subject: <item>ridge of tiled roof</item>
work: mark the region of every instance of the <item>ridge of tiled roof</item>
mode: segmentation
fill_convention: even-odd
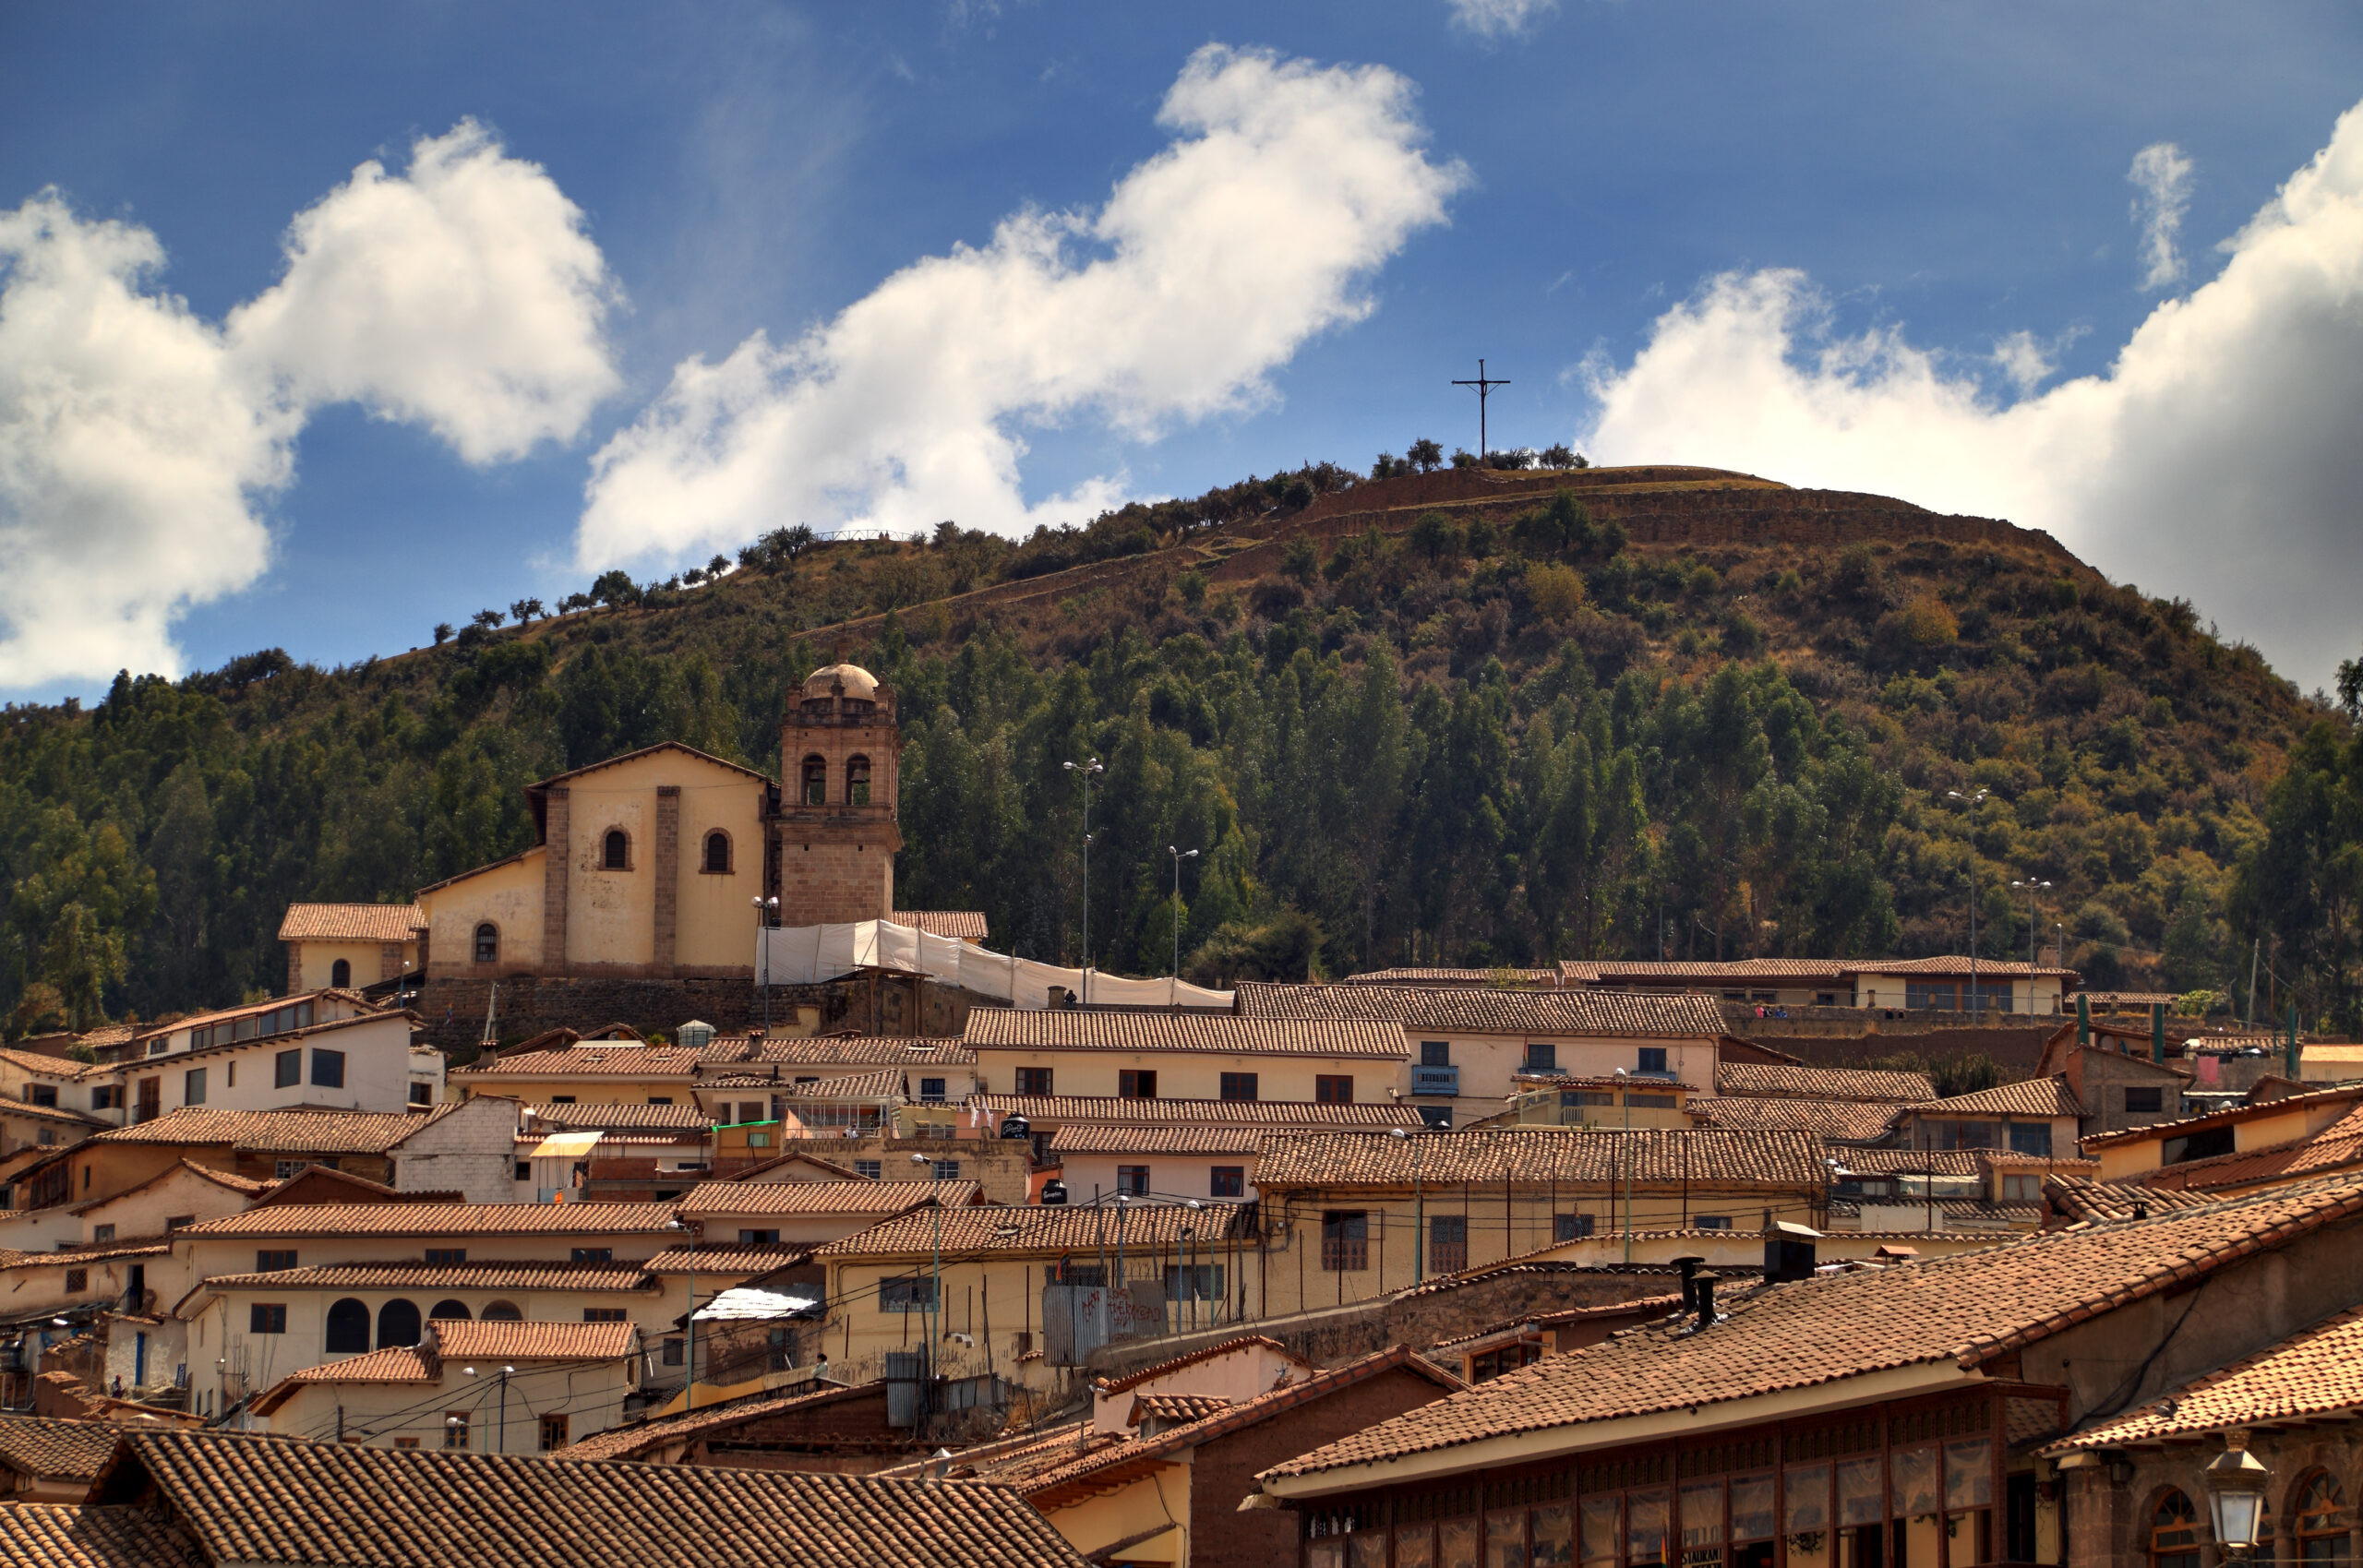
[[[450,1077],[473,1082],[513,1076],[567,1077],[601,1076],[694,1079],[743,1072],[765,1077],[772,1067],[918,1067],[935,1065],[974,1065],[974,1056],[958,1038],[834,1037],[814,1039],[718,1037],[701,1047],[583,1042],[540,1050],[518,1051],[450,1071]]]
[[[96,1116],[68,1108],[47,1107],[11,1098],[0,1098],[0,1111],[12,1116],[22,1116],[37,1121],[58,1123],[95,1132],[112,1129],[114,1124]]]
[[[540,1359],[617,1360],[630,1353],[639,1338],[640,1329],[632,1323],[440,1319],[432,1322],[439,1354],[450,1359]]]
[[[1570,990],[1521,990],[1483,987],[1241,982],[1236,988],[1240,1015],[1245,1018],[1358,1020],[1394,1023],[1409,1035],[1422,1031],[1651,1038],[1713,1037],[1725,1030],[1720,1001],[1703,995]]]
[[[42,1267],[78,1267],[120,1258],[162,1255],[171,1251],[172,1239],[162,1236],[130,1238],[54,1250],[20,1250],[0,1249],[0,1270]],[[175,1234],[186,1234],[186,1227]]]
[[[1900,1267],[1864,1270],[1760,1287],[1713,1330],[1685,1336],[1647,1329],[1544,1360],[1264,1471],[1266,1479],[1305,1476],[1478,1442],[1673,1409],[1691,1409],[1920,1364],[1949,1362],[1970,1371],[2061,1330],[2281,1245],[2308,1231],[2363,1215],[2363,1180],[2333,1179],[2134,1221],[2024,1236],[1992,1247]]]
[[[202,1240],[248,1237],[291,1238],[377,1236],[438,1238],[447,1237],[663,1233],[674,1221],[673,1204],[648,1203],[574,1203],[555,1204],[505,1203],[286,1204],[200,1221],[175,1233],[181,1239]]]
[[[159,1487],[164,1505],[213,1562],[400,1563],[405,1568],[542,1568],[548,1563],[597,1562],[604,1568],[676,1568],[687,1562],[735,1568],[1081,1568],[1082,1560],[1038,1514],[1004,1488],[969,1483],[903,1481],[830,1474],[590,1462],[567,1464],[542,1457],[286,1442],[229,1433],[138,1433],[127,1437],[112,1472],[135,1466]]]
[[[1934,1084],[1925,1072],[1888,1070],[1822,1067],[1731,1061],[1717,1064],[1715,1090],[1719,1095],[1898,1103],[1937,1099]]]
[[[749,1279],[809,1262],[813,1254],[811,1247],[794,1243],[761,1244],[732,1244],[717,1242],[692,1247],[668,1248],[653,1255],[642,1267],[650,1275],[730,1275]]]
[[[1392,1022],[1372,1018],[1261,1016],[1225,1013],[1098,1011],[978,1007],[969,1012],[962,1041],[971,1049],[1110,1050],[1228,1054],[1248,1056],[1305,1056],[1401,1061],[1409,1054],[1401,1028]]]
[[[645,1268],[637,1264],[579,1264],[563,1262],[489,1262],[430,1265],[421,1263],[327,1264],[276,1271],[224,1274],[207,1276],[199,1288],[239,1288],[267,1287],[273,1289],[331,1290],[402,1289],[435,1291],[475,1288],[506,1291],[649,1291],[655,1288]]]
[[[424,907],[414,903],[399,904],[369,904],[291,903],[276,937],[279,941],[331,940],[406,943],[414,940],[414,932],[427,924]]]
[[[1847,1147],[1833,1149],[1830,1154],[1847,1171],[1857,1174],[1934,1174],[1939,1177],[1973,1178],[1982,1173],[1977,1150],[1925,1150],[1906,1148],[1864,1148]]]
[[[895,1256],[930,1251],[936,1244],[938,1218],[943,1253],[1097,1251],[1103,1241],[1112,1251],[1122,1236],[1126,1246],[1178,1246],[1183,1227],[1190,1228],[1201,1247],[1247,1233],[1244,1207],[1222,1203],[1195,1210],[1178,1203],[1139,1203],[1094,1206],[981,1205],[954,1209],[913,1211],[812,1250],[814,1258]]]
[[[1554,968],[1510,968],[1506,969],[1397,966],[1342,976],[1339,984],[1417,985],[1495,985],[1505,979],[1515,983],[1549,985],[1557,983],[1561,972]]]
[[[735,1061],[750,1065],[811,1066],[815,1067],[887,1065],[919,1067],[930,1065],[974,1065],[975,1058],[959,1036],[839,1036],[808,1037],[719,1036],[704,1048],[709,1067],[717,1070]]]
[[[2347,1099],[2363,1101],[2363,1081],[2321,1086],[2303,1094],[2287,1095],[2272,1100],[2239,1104],[2189,1117],[2088,1136],[2081,1141],[2087,1149],[2102,1148],[2219,1127],[2285,1113],[2291,1108]]]
[[[1226,1123],[1268,1127],[1360,1127],[1382,1129],[1417,1124],[1417,1112],[1390,1102],[1327,1102],[1138,1099],[1108,1096],[988,1095],[973,1095],[970,1103],[981,1105],[997,1122],[1011,1115],[1065,1123],[1087,1119],[1106,1125],[1146,1125]]]
[[[1705,1128],[1674,1130],[1562,1129],[1474,1131],[1397,1139],[1386,1134],[1349,1133],[1272,1134],[1265,1143],[1255,1182],[1264,1192],[1307,1187],[1369,1185],[1409,1187],[1416,1179],[1428,1183],[1484,1182],[1573,1183],[1631,1180],[1637,1183],[1746,1181],[1819,1191],[1827,1183],[1821,1142],[1807,1132]]]
[[[883,1385],[876,1381],[857,1385],[829,1382],[818,1387],[808,1382],[782,1391],[768,1391],[630,1424],[590,1436],[556,1452],[553,1458],[578,1462],[635,1459],[663,1443],[798,1410],[822,1407],[858,1397],[874,1395]]]
[[[2199,1377],[2133,1411],[2085,1426],[2040,1451],[2048,1457],[2095,1448],[2119,1448],[2193,1435],[2363,1410],[2363,1308],[2333,1315],[2255,1354]]]
[[[1093,1386],[1100,1394],[1119,1394],[1195,1364],[1252,1347],[1262,1347],[1310,1369],[1313,1364],[1276,1339],[1258,1334],[1243,1334],[1111,1379],[1094,1380]]]
[[[1458,1377],[1417,1355],[1409,1346],[1398,1344],[1246,1400],[1228,1403],[1221,1409],[1146,1438],[1135,1438],[1031,1478],[1020,1487],[1021,1494],[1043,1507],[1057,1495],[1109,1483],[1134,1466],[1157,1461],[1245,1428],[1397,1368],[1414,1372],[1449,1394],[1469,1387]]]
[[[140,1123],[98,1134],[93,1142],[114,1143],[224,1143],[258,1153],[383,1154],[457,1107],[448,1104],[420,1113],[381,1113],[318,1109],[241,1111],[196,1107],[179,1108]]]
[[[847,1181],[750,1183],[723,1180],[702,1182],[676,1202],[684,1219],[726,1215],[892,1215],[940,1200],[949,1208],[973,1203],[983,1191],[976,1180],[874,1180],[858,1178]]]
[[[1683,1108],[1703,1125],[1730,1130],[1785,1130],[1809,1132],[1835,1140],[1853,1142],[1871,1141],[1886,1134],[1900,1106],[1888,1102],[1716,1095],[1690,1097]]]
[[[1052,1155],[1099,1154],[1224,1154],[1253,1155],[1268,1132],[1251,1124],[1206,1125],[1114,1126],[1082,1123],[1060,1127],[1048,1146]]]
[[[713,1119],[696,1104],[661,1106],[642,1104],[551,1103],[525,1105],[524,1110],[536,1123],[552,1130],[581,1131],[667,1130],[684,1131],[711,1130]]]
[[[76,1080],[93,1071],[107,1071],[95,1065],[79,1062],[68,1058],[51,1057],[41,1053],[12,1048],[0,1048],[0,1062],[21,1071]],[[11,1105],[24,1102],[10,1101]]]
[[[1898,1107],[1911,1114],[1941,1118],[1960,1114],[1992,1114],[2080,1118],[2088,1112],[2067,1083],[2064,1074],[2046,1078],[2021,1081],[1967,1094],[1916,1103]]]
[[[44,1479],[88,1479],[95,1477],[112,1456],[124,1430],[111,1423],[28,1416],[0,1416],[0,1463],[27,1475]]]

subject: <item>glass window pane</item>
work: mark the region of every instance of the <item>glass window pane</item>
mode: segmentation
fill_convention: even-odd
[[[1690,1482],[1681,1487],[1680,1512],[1681,1540],[1685,1552],[1720,1546],[1723,1538],[1723,1503],[1721,1481]]]
[[[1664,1489],[1652,1489],[1627,1493],[1627,1563],[1633,1568],[1648,1563],[1666,1562],[1670,1495]]]
[[[1946,1506],[1949,1511],[1987,1507],[1992,1503],[1992,1450],[1988,1441],[1949,1443],[1944,1450]]]
[[[1485,1568],[1527,1568],[1525,1537],[1527,1514],[1521,1509],[1494,1511],[1486,1516],[1486,1539]]]
[[[1891,1451],[1890,1456],[1892,1472],[1893,1513],[1906,1518],[1936,1514],[1941,1510],[1937,1449],[1929,1445]]]
[[[1621,1495],[1612,1494],[1585,1496],[1579,1503],[1579,1545],[1581,1568],[1612,1568],[1617,1560],[1621,1518]]]
[[[1357,1531],[1347,1538],[1349,1568],[1386,1568],[1385,1560],[1386,1538],[1384,1529]]]
[[[1771,1539],[1776,1531],[1775,1488],[1772,1476],[1769,1474],[1733,1478],[1730,1484],[1731,1538],[1736,1543]]]
[[[1826,1530],[1830,1525],[1830,1466],[1826,1464],[1789,1466],[1784,1478],[1787,1532],[1792,1534]]]
[[[1479,1568],[1478,1520],[1474,1516],[1443,1522],[1439,1528],[1438,1568]]]
[[[1569,1568],[1573,1562],[1573,1512],[1569,1504],[1562,1502],[1536,1506],[1532,1513],[1530,1562],[1533,1568]]]
[[[1433,1526],[1425,1523],[1397,1527],[1395,1537],[1395,1568],[1433,1568],[1434,1554]]]
[[[1848,1526],[1881,1523],[1886,1515],[1878,1457],[1869,1457],[1841,1461],[1835,1466],[1840,1525]]]
[[[1343,1555],[1344,1544],[1342,1539],[1334,1538],[1308,1543],[1305,1561],[1308,1568],[1344,1568]]]

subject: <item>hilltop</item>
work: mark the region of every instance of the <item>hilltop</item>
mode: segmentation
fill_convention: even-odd
[[[270,986],[281,961],[272,933],[289,899],[390,899],[528,842],[523,782],[667,736],[774,772],[781,703],[810,669],[843,650],[905,690],[903,903],[988,910],[997,940],[1040,956],[1077,951],[1079,797],[1061,761],[1097,754],[1091,925],[1100,963],[1158,973],[1175,946],[1169,844],[1205,852],[1182,869],[1182,967],[1208,978],[1345,971],[1370,962],[1525,963],[1553,956],[1914,953],[1965,949],[1973,873],[1982,952],[2026,955],[2029,903],[2009,884],[2041,879],[2036,924],[2096,986],[2224,989],[2248,954],[2227,924],[2234,867],[2261,841],[2265,794],[2317,712],[2249,649],[2218,640],[2194,606],[2109,582],[2042,533],[1708,469],[1449,470],[1370,480],[1325,463],[1013,542],[946,523],[924,540],[823,540],[790,528],[663,585],[610,573],[556,616],[488,615],[447,641],[327,672],[270,650],[180,681],[121,679],[99,706],[9,707],[0,732],[0,862],[15,889],[0,973],[0,1014],[187,1008]]]

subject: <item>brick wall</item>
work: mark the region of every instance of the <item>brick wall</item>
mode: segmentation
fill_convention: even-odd
[[[544,839],[548,848],[545,857],[545,882],[543,900],[542,966],[554,970],[564,968],[567,957],[569,877],[571,851],[570,795],[565,785],[548,788],[545,802]],[[462,954],[462,961],[473,959],[473,951]],[[425,952],[420,957],[425,969]]]
[[[654,855],[654,922],[652,966],[658,976],[671,976],[676,964],[679,869],[679,844],[680,791],[678,785],[657,786]]]
[[[1239,1502],[1256,1488],[1253,1477],[1263,1469],[1444,1397],[1448,1391],[1415,1373],[1397,1368],[1198,1447],[1192,1458],[1190,1562],[1196,1568],[1273,1568],[1295,1562],[1300,1515],[1293,1511],[1237,1512]]]
[[[783,926],[859,922],[882,918],[892,912],[892,854],[883,843],[801,842],[792,824],[783,830],[780,891]],[[881,839],[891,831],[882,824]]]

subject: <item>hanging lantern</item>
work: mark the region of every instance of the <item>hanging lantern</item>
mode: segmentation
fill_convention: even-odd
[[[2214,1535],[2219,1548],[2226,1553],[2246,1556],[2258,1547],[2272,1471],[2247,1450],[2249,1433],[2241,1429],[2226,1433],[2226,1449],[2207,1466],[2205,1475]]]

